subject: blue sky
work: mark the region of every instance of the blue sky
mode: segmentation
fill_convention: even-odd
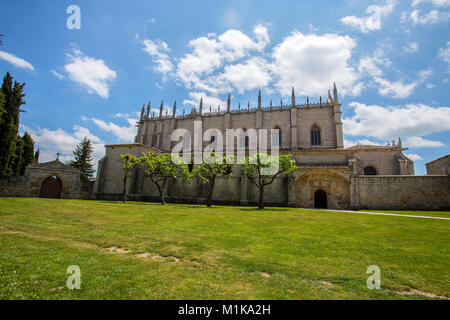
[[[263,91],[263,104],[279,104],[280,98],[289,101],[290,87],[295,86],[298,103],[306,102],[306,96],[317,102],[336,81],[343,109],[345,146],[357,144],[385,144],[400,137],[409,150],[405,152],[415,163],[417,174],[425,174],[424,163],[449,153],[450,113],[448,98],[450,71],[450,0],[290,1],[105,1],[0,0],[0,33],[5,34],[0,49],[0,73],[2,77],[8,70],[18,81],[26,83],[26,113],[21,114],[21,130],[30,132],[41,149],[41,161],[53,160],[57,151],[67,160],[75,144],[86,135],[94,142],[96,161],[104,154],[104,144],[132,142],[136,131],[135,122],[143,104],[151,101],[153,108],[158,109],[162,99],[168,111],[177,100],[178,112],[189,111],[203,97],[206,105],[216,109],[225,105],[227,94],[231,94],[233,108],[239,103],[256,105],[258,88]],[[77,5],[81,12],[81,29],[67,29],[66,22],[70,15],[65,12],[70,5]]]

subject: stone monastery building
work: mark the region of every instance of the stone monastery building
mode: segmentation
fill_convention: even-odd
[[[184,128],[191,134],[183,138],[185,145],[189,146],[194,133],[194,122],[200,123],[204,134],[209,129],[216,129],[225,137],[225,129],[242,129],[241,143],[248,149],[250,140],[245,133],[252,129],[279,129],[280,152],[291,154],[298,169],[287,176],[280,176],[265,192],[266,205],[314,208],[365,209],[442,209],[450,207],[450,180],[448,176],[415,176],[413,162],[404,155],[401,140],[385,146],[356,146],[344,149],[340,104],[337,89],[334,85],[333,96],[328,92],[327,100],[313,103],[297,104],[293,88],[291,104],[262,106],[260,91],[256,108],[236,106],[232,109],[229,95],[226,109],[214,112],[204,109],[201,101],[198,111],[194,108],[190,114],[177,115],[176,102],[172,114],[163,114],[163,103],[158,117],[150,113],[152,107],[142,108],[135,144],[107,145],[105,156],[99,163],[93,197],[97,199],[121,199],[123,173],[117,160],[120,154],[129,153],[139,155],[145,152],[163,153],[170,152],[178,141],[172,142],[171,137],[174,130]],[[233,168],[231,180],[224,177],[216,182],[213,198],[216,203],[239,205],[252,205],[258,201],[258,191],[242,174],[237,164]],[[202,203],[206,196],[207,187],[194,179],[190,183],[174,178],[166,187],[167,201],[177,202]],[[143,169],[136,169],[132,177],[129,191],[131,200],[155,200],[158,192],[144,174]],[[217,138],[213,135],[201,142],[204,148]]]

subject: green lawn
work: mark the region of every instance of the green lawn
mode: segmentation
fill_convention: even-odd
[[[288,208],[268,208],[262,211],[244,207],[207,207],[191,205],[168,205],[95,201],[1,198],[0,203],[0,299],[421,299],[450,297],[450,221],[412,218],[350,214]],[[67,290],[66,285],[68,265],[78,265],[81,269],[81,290]],[[378,265],[381,269],[381,290],[368,290],[366,268],[371,265]],[[111,247],[120,248],[127,252],[115,252]],[[414,293],[410,296],[398,293]]]

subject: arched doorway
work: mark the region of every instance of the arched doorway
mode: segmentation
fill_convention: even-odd
[[[328,208],[327,203],[327,195],[325,191],[321,190],[317,190],[315,193],[314,198],[314,207],[318,209],[326,209]]]
[[[364,175],[377,175],[377,171],[374,167],[370,166],[368,166],[364,168]]]
[[[55,176],[51,176],[44,180],[41,186],[40,194],[40,198],[55,198],[57,199],[61,197],[62,186],[62,182],[59,178]]]

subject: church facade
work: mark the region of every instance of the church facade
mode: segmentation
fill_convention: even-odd
[[[401,139],[386,146],[357,146],[343,148],[342,115],[337,90],[335,85],[332,96],[329,91],[326,99],[302,104],[297,104],[294,90],[289,104],[262,106],[260,92],[257,107],[239,105],[232,107],[229,95],[226,109],[215,111],[203,107],[203,102],[189,114],[177,114],[176,103],[171,114],[163,114],[163,103],[159,115],[150,114],[150,104],[142,109],[134,144],[106,145],[106,155],[99,163],[93,197],[97,199],[121,200],[123,173],[117,160],[121,154],[129,153],[139,155],[145,152],[169,153],[179,141],[171,141],[172,133],[178,129],[185,129],[190,137],[195,136],[195,126],[201,125],[203,132],[211,130],[225,136],[227,130],[241,130],[244,149],[249,147],[246,132],[277,129],[281,133],[277,136],[280,153],[290,154],[298,168],[287,176],[280,176],[265,192],[266,205],[312,208],[351,209],[448,209],[450,205],[450,180],[448,176],[415,176],[413,162],[404,155]],[[241,173],[239,165],[234,165],[231,178],[221,177],[215,186],[213,199],[217,204],[252,205],[258,201],[258,191]],[[180,179],[173,179],[166,187],[165,194],[169,202],[204,203],[208,186],[194,179],[186,183]],[[133,174],[130,185],[130,200],[146,201],[156,199],[157,191],[146,178],[142,168],[137,168]],[[212,143],[216,137],[210,133],[207,138],[201,137],[201,149]],[[195,153],[202,150],[191,150]]]

